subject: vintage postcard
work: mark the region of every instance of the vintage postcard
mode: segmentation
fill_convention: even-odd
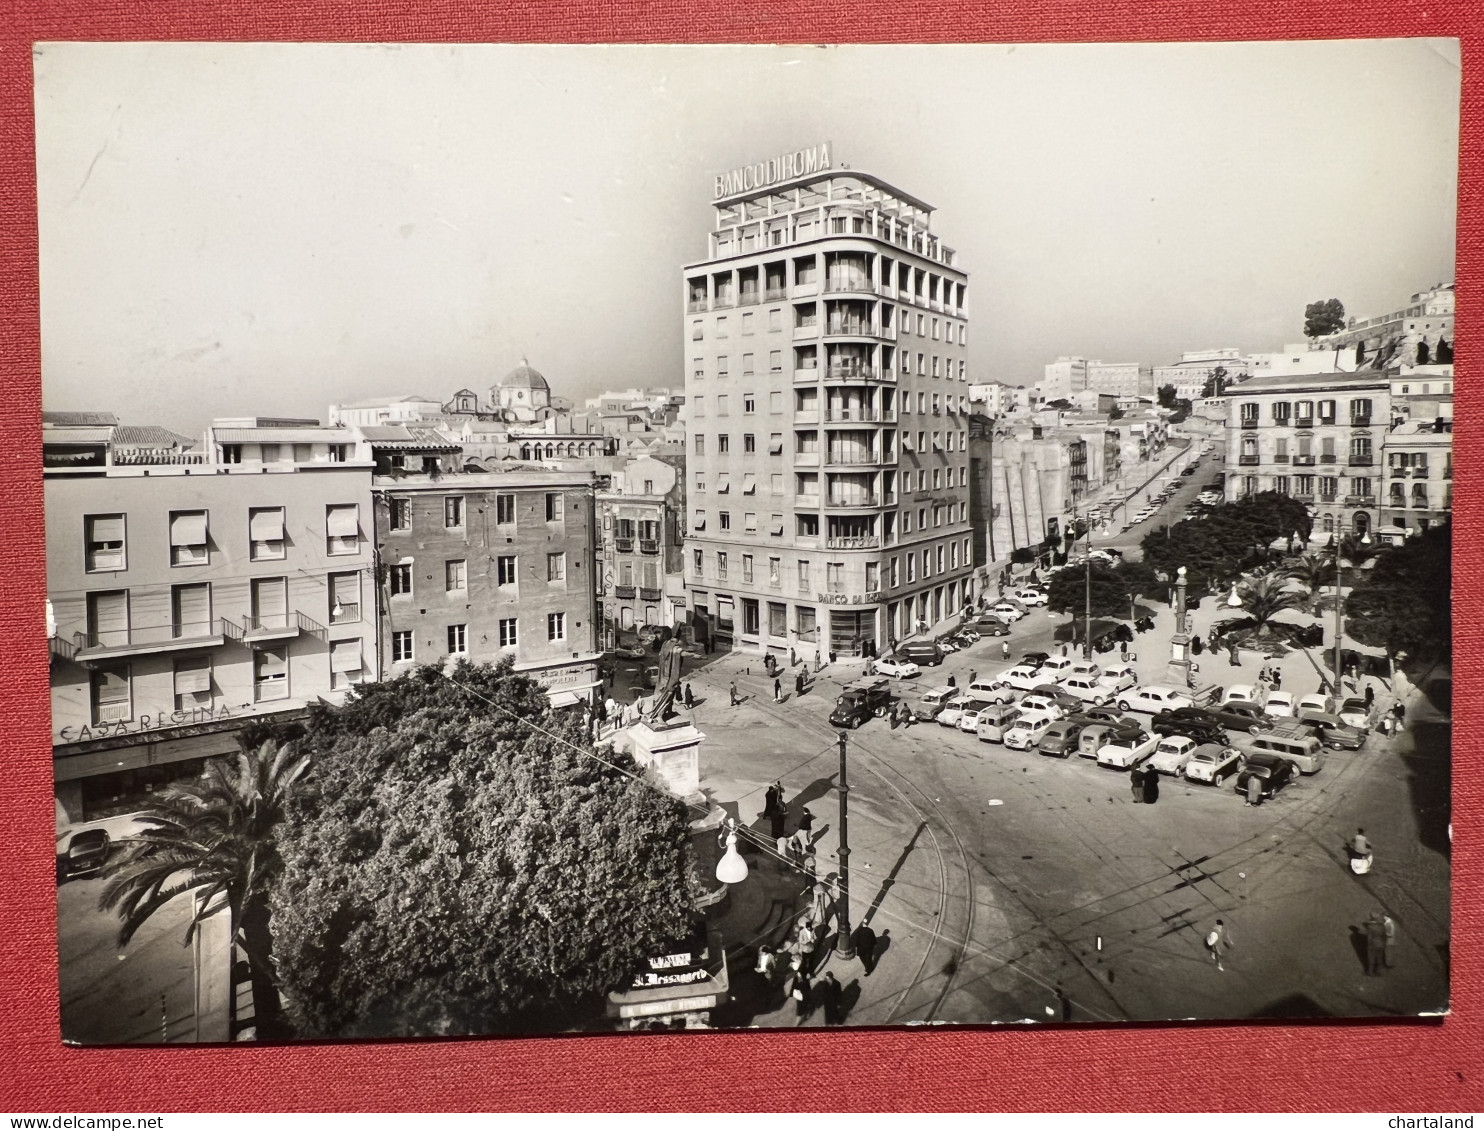
[[[80,1045],[650,1030],[1440,1015],[1449,1005],[1453,364],[1460,51],[1452,39],[1337,42],[837,47],[44,43],[35,48],[47,570],[62,1038]]]

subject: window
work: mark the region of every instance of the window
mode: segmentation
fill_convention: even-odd
[[[703,322],[700,320],[693,320],[692,325],[692,332],[691,336],[692,340],[697,341],[703,340],[704,335],[703,330]]]
[[[467,624],[452,624],[447,626],[446,632],[447,642],[447,652],[451,655],[467,655]]]
[[[782,350],[772,350],[769,354],[769,368],[771,373],[780,373],[782,370]]]
[[[815,514],[801,514],[796,516],[797,528],[796,534],[801,537],[814,538],[818,536],[819,530],[819,516]]]
[[[290,693],[286,648],[256,649],[254,655],[254,685],[255,701],[260,702],[288,699]]]
[[[705,438],[703,434],[697,433],[694,436],[694,453],[699,456],[705,454]]]
[[[500,648],[512,648],[517,647],[518,640],[517,631],[517,618],[501,618],[498,623],[499,643]]]
[[[750,352],[742,354],[742,373],[744,377],[754,376],[755,371],[755,355]]]
[[[327,555],[332,556],[354,554],[358,553],[360,548],[358,518],[358,506],[352,505],[329,505],[326,509]]]
[[[497,558],[497,584],[501,586],[513,586],[517,584],[517,557],[513,555],[502,555]]]
[[[1336,412],[1336,402],[1333,400],[1322,400],[1318,402],[1318,414],[1321,422],[1328,423],[1334,423]]]
[[[746,432],[743,436],[744,445],[743,449],[744,453],[755,453],[756,449],[755,434]]]
[[[332,463],[341,463],[346,462],[348,451],[348,445],[340,444],[330,444],[328,448],[329,461]]]
[[[91,515],[85,517],[86,568],[88,572],[105,572],[120,571],[126,569],[125,536],[125,517],[121,514]]]
[[[879,564],[875,562],[866,562],[865,567],[866,590],[869,594],[879,591]]]
[[[455,529],[464,527],[465,500],[463,496],[449,496],[444,498],[444,521],[446,529]]]
[[[697,549],[693,551],[693,574],[697,577],[703,576],[704,560],[704,555],[702,550]]]
[[[744,532],[749,533],[757,533],[757,516],[755,512],[744,512]]]
[[[547,576],[548,582],[557,582],[565,580],[565,553],[547,553]]]
[[[251,611],[247,627],[251,631],[269,630],[287,628],[288,621],[287,578],[254,578],[250,584]]]
[[[409,630],[392,631],[392,655],[393,663],[409,663],[413,661],[414,655],[413,633]]]
[[[692,362],[693,379],[700,380],[704,379],[705,374],[704,361],[700,358],[694,358]]]
[[[171,602],[172,612],[172,634],[175,639],[189,639],[205,637],[212,633],[210,584],[173,585]]]
[[[910,534],[913,528],[912,523],[912,513],[909,509],[902,512],[902,526],[904,534]]]
[[[1295,409],[1295,415],[1301,426],[1306,426],[1312,424],[1313,414],[1313,402],[1304,400],[1296,402]]]
[[[516,521],[516,496],[512,494],[497,494],[496,499],[496,520],[498,525],[513,525]]]
[[[754,395],[748,394],[743,396],[743,414],[748,415],[755,413],[756,400]]]
[[[564,495],[559,492],[546,492],[545,497],[545,521],[550,522],[562,521],[564,516]]]
[[[467,562],[463,559],[445,561],[445,578],[446,592],[467,592]]]
[[[566,625],[565,620],[566,614],[562,612],[547,613],[548,640],[552,642],[566,640]]]
[[[827,591],[831,593],[844,593],[844,563],[826,563],[826,583]]]
[[[329,574],[329,620],[331,624],[355,623],[361,621],[360,572]]]
[[[729,434],[718,434],[717,439],[717,448],[718,454],[728,454],[730,449],[730,439]]]
[[[1240,421],[1242,427],[1255,427],[1258,422],[1259,404],[1255,402],[1248,402],[1240,405]]]
[[[130,669],[128,665],[118,665],[95,669],[91,675],[91,694],[92,724],[96,726],[106,723],[126,721],[132,718]]]
[[[359,638],[330,642],[330,651],[331,688],[338,690],[360,682],[363,668],[362,651],[362,643]]]
[[[1372,404],[1370,399],[1361,398],[1350,400],[1350,414],[1352,424],[1368,424],[1371,418]]]
[[[743,554],[742,559],[743,579],[744,583],[752,583],[754,578],[753,561],[753,555],[749,554]]]
[[[784,490],[784,480],[783,473],[779,473],[775,472],[770,474],[770,492],[775,495],[781,495]]]
[[[404,498],[394,498],[389,501],[389,529],[393,532],[404,532],[411,529],[411,500]]]
[[[723,315],[716,318],[716,338],[721,339],[728,337],[728,320],[727,316]]]
[[[729,360],[727,355],[719,355],[717,359],[717,372],[718,378],[723,379],[729,377]]]
[[[728,554],[724,551],[718,551],[716,556],[717,558],[717,576],[719,580],[726,580],[728,576]]]
[[[1272,416],[1275,424],[1286,425],[1290,418],[1290,402],[1280,401],[1272,404]]]
[[[777,588],[781,587],[781,559],[777,557],[770,557],[768,560],[769,572],[768,583],[770,587]]]
[[[906,577],[906,581],[909,585],[914,582],[916,578],[916,555],[912,553],[908,553],[905,557]]]
[[[208,558],[207,511],[185,511],[170,513],[170,550],[172,566],[207,564]]]
[[[248,510],[248,556],[253,561],[283,561],[283,506],[264,506]]]
[[[719,524],[719,530],[724,531],[729,531],[731,527],[729,511],[721,511],[718,516]]]
[[[412,560],[393,564],[389,568],[388,573],[391,596],[411,595],[413,589]]]
[[[717,404],[717,417],[724,417],[728,415],[729,396],[725,394],[717,396],[716,400]]]
[[[174,664],[174,706],[176,711],[189,711],[212,706],[211,685],[211,660],[208,655],[178,658]]]

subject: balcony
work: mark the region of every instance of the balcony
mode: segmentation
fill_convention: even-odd
[[[845,466],[862,465],[867,466],[879,464],[883,461],[875,451],[855,453],[833,452],[828,453],[826,460],[827,465],[836,466]]]
[[[1300,454],[1294,456],[1292,461],[1295,466],[1314,466],[1315,462],[1315,456],[1311,454]]]
[[[49,638],[50,655],[53,660],[71,661],[75,659],[77,650],[76,646],[54,635]]]
[[[1325,505],[1333,505],[1337,500],[1337,494],[1327,493],[1320,496],[1320,502]]]
[[[1275,454],[1273,457],[1273,462],[1280,464],[1288,464],[1290,461],[1290,457],[1286,454]]]
[[[639,592],[640,599],[646,601],[659,601],[663,595],[663,590],[659,588],[640,587]]]
[[[1429,477],[1429,468],[1426,466],[1417,466],[1412,468],[1412,477],[1415,479],[1425,479]]]
[[[1432,505],[1427,497],[1413,497],[1411,504],[1414,509],[1432,509]]]
[[[1318,462],[1321,464],[1333,464],[1337,462],[1338,458],[1334,453],[1323,453],[1318,458]]]
[[[1361,455],[1351,454],[1348,460],[1349,466],[1356,467],[1368,467],[1373,465],[1374,459],[1372,455],[1368,454]]]
[[[615,597],[619,599],[633,599],[636,595],[636,587],[632,585],[615,585],[614,590]]]
[[[1316,496],[1312,493],[1297,493],[1292,496],[1294,500],[1304,504],[1313,504],[1316,500]]]
[[[875,549],[880,547],[880,541],[877,536],[872,536],[831,537],[826,538],[826,548],[843,550],[866,549]]]
[[[860,496],[837,497],[829,497],[825,505],[832,509],[857,509],[878,508],[881,504],[879,498],[874,495],[858,495]]]
[[[738,305],[743,306],[756,305],[760,302],[759,292],[752,290],[748,290],[742,292],[738,300]]]
[[[1391,467],[1388,472],[1389,479],[1403,479],[1407,477],[1409,469],[1405,467]]]
[[[818,466],[820,462],[820,453],[816,451],[801,452],[794,452],[793,462],[797,466]]]
[[[1257,466],[1260,462],[1260,456],[1257,454],[1241,454],[1238,461],[1240,466]]]
[[[826,410],[825,421],[829,423],[879,423],[882,415],[875,409],[856,407],[841,407]]]
[[[860,277],[825,279],[824,293],[854,293],[874,296],[876,290],[875,285],[869,278]]]
[[[765,293],[765,300],[769,302],[781,301],[787,298],[787,293],[786,288],[777,287],[779,288],[769,287]]]
[[[793,421],[796,424],[817,424],[819,421],[819,413],[817,409],[811,410],[795,410]]]
[[[137,627],[105,631],[100,633],[74,633],[74,660],[84,662],[222,646],[229,640],[241,642],[244,636],[243,629],[225,618],[214,618],[208,621],[190,624]]]
[[[1375,507],[1377,504],[1377,498],[1372,495],[1346,495],[1343,501],[1345,506],[1356,506]]]
[[[1350,423],[1350,427],[1370,427],[1372,424],[1372,417],[1368,415],[1356,416],[1351,418]]]
[[[820,497],[816,494],[800,494],[795,496],[795,509],[818,509],[820,505]]]
[[[813,383],[819,380],[821,375],[821,370],[816,367],[808,367],[794,370],[794,379],[795,383]]]
[[[709,302],[705,299],[693,299],[687,303],[687,312],[691,313],[706,312],[709,308]]]
[[[632,553],[634,550],[634,543],[635,541],[633,537],[616,537],[613,539],[615,551],[619,553]]]
[[[1313,417],[1299,417],[1294,419],[1293,423],[1294,427],[1306,429],[1312,429],[1315,423]]]
[[[831,365],[824,372],[824,380],[832,382],[882,382],[895,383],[897,377],[894,373],[869,366],[851,366]]]
[[[1450,463],[1444,470],[1442,477],[1444,480],[1451,481],[1453,478],[1453,469]]]
[[[712,300],[711,309],[715,310],[728,309],[732,308],[735,304],[732,295],[718,295]]]
[[[655,555],[659,553],[659,543],[657,539],[640,539],[639,544],[640,554]]]

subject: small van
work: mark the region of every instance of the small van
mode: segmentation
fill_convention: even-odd
[[[1322,745],[1305,727],[1282,726],[1266,733],[1251,737],[1238,745],[1247,751],[1271,754],[1291,762],[1304,774],[1314,774],[1322,767],[1324,756]]]
[[[934,641],[912,641],[898,645],[893,654],[899,659],[909,661],[926,666],[937,666],[943,662],[944,654]]]

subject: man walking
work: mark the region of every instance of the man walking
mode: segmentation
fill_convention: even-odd
[[[1388,914],[1382,913],[1384,967],[1389,968],[1394,967],[1394,949],[1396,941],[1397,927],[1394,919]]]
[[[785,835],[785,830],[787,810],[784,800],[784,793],[780,782],[776,782],[767,790],[764,814],[770,821],[770,834],[776,840],[781,840]]]
[[[739,698],[737,688],[734,681],[729,685],[729,690],[731,706],[735,708],[739,703]]]
[[[877,939],[875,932],[867,925],[863,923],[853,931],[852,940],[857,956],[861,962],[865,976],[870,976],[875,967]]]
[[[1366,976],[1379,976],[1382,972],[1385,950],[1385,929],[1380,911],[1373,911],[1364,924],[1366,943]]]
[[[775,677],[773,689],[775,702],[781,702],[781,680]]]
[[[1010,648],[1007,640],[1002,639],[1001,646],[1002,660],[1009,660]]]
[[[1228,931],[1222,919],[1217,919],[1213,928],[1207,934],[1204,941],[1207,951],[1219,970],[1224,971],[1222,956],[1225,951],[1230,949],[1233,945]]]
[[[801,697],[805,691],[805,676],[802,669],[796,673],[795,685],[796,687],[796,697]]]
[[[694,698],[691,684],[687,683],[684,688],[684,696],[683,694],[684,703],[687,709],[693,709],[694,705]]]
[[[819,984],[819,991],[823,1005],[824,1021],[826,1025],[839,1025],[843,1023],[842,1007],[843,991],[833,971],[826,973],[824,980]]]

